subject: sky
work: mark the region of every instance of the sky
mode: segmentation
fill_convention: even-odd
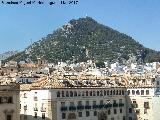
[[[140,43],[149,48],[160,51],[160,44],[159,46],[160,41],[159,37],[160,33],[160,0],[78,0],[77,4],[68,4],[71,0],[64,0],[67,4],[62,4],[61,5],[61,0],[40,0],[44,3],[40,5],[38,2],[39,0],[32,0],[32,2],[35,1],[35,2],[29,5],[23,5],[27,3],[25,2],[30,2],[30,0],[22,0],[21,3],[20,0],[12,0],[14,2],[19,2],[18,6],[14,4],[6,4],[6,2],[10,2],[11,0],[0,0],[0,53],[16,50],[22,51],[23,50],[32,43],[39,40],[43,37],[47,36],[47,34],[53,33],[53,31],[70,21],[71,19],[75,19],[82,18],[87,16],[91,17],[100,23],[126,34],[130,36]],[[50,2],[56,2],[52,5],[49,5]]]

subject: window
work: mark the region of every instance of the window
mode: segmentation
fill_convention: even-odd
[[[110,115],[111,114],[111,110],[109,109],[108,111],[108,115]]]
[[[100,105],[103,105],[103,100],[100,100]]]
[[[66,97],[69,97],[69,93],[70,92],[66,91]]]
[[[93,96],[96,96],[96,92],[94,90],[93,92]]]
[[[144,109],[144,114],[147,114],[147,109]]]
[[[70,106],[74,106],[74,102],[70,102]]]
[[[118,95],[118,90],[116,90],[116,95]]]
[[[113,90],[113,95],[115,95],[115,90]]]
[[[144,108],[149,109],[149,102],[144,102]]]
[[[96,105],[96,101],[93,101],[93,105]]]
[[[115,108],[114,110],[114,114],[117,114],[117,110]]]
[[[135,91],[133,89],[132,91],[132,95],[135,95]]]
[[[89,101],[86,101],[86,106],[89,106]]]
[[[109,90],[107,90],[107,95],[109,95]]]
[[[27,115],[24,115],[24,120],[27,120]]]
[[[113,118],[110,119],[113,120],[114,120],[114,116]]]
[[[119,95],[121,95],[121,90],[119,90]]]
[[[70,97],[73,97],[73,93],[74,92],[70,91]]]
[[[132,113],[132,108],[129,108],[129,113]]]
[[[136,101],[134,99],[133,103],[136,104]]]
[[[81,91],[79,91],[78,94],[78,96],[81,96]]]
[[[100,96],[103,96],[103,91],[101,90],[100,92]]]
[[[65,102],[61,102],[61,107],[64,107],[65,106]]]
[[[104,96],[106,96],[106,91],[104,89]]]
[[[13,98],[12,97],[8,97],[8,103],[13,103]]]
[[[124,90],[122,90],[122,95],[124,95]]]
[[[120,113],[122,113],[123,112],[121,107],[120,109]]]
[[[136,95],[139,95],[140,94],[138,89],[136,92]]]
[[[37,105],[37,103],[35,103],[34,111],[35,109],[37,111],[38,110]]]
[[[113,100],[114,105],[116,102],[116,100]]]
[[[57,97],[60,97],[60,92],[58,91],[57,93]]]
[[[157,85],[159,85],[159,81],[157,81]]]
[[[99,91],[97,91],[97,96],[99,96]]]
[[[42,119],[45,119],[45,113],[42,113]]]
[[[129,120],[132,120],[132,117],[129,117]]]
[[[92,96],[92,91],[90,91],[90,96]]]
[[[97,116],[97,111],[94,111],[94,116]]]
[[[25,92],[24,94],[24,98],[27,98],[27,94]]]
[[[88,91],[86,91],[86,96],[88,96]]]
[[[7,119],[5,120],[12,120],[12,116],[10,114],[6,116]]]
[[[86,111],[86,117],[90,116],[90,112],[88,111]]]
[[[37,118],[37,112],[34,113],[34,118]]]
[[[123,116],[123,120],[127,120],[125,118],[127,117]]]
[[[66,119],[66,113],[62,113],[62,119]]]
[[[141,90],[141,95],[144,95],[144,90]]]
[[[130,90],[126,91],[128,92],[128,95],[130,95]]]
[[[78,106],[82,106],[82,101],[78,101]]]
[[[149,95],[149,90],[146,90],[146,95]]]
[[[78,112],[78,116],[81,117],[82,117],[82,112]]]
[[[62,91],[62,97],[65,97],[64,91]]]
[[[122,99],[119,99],[119,103],[122,103]]]
[[[110,92],[110,95],[112,95],[112,89]]]
[[[0,105],[2,102],[2,97],[0,97]]]
[[[84,96],[85,92],[83,90],[82,92],[82,96]]]
[[[139,115],[140,113],[140,109],[136,109],[136,114]]]
[[[74,91],[74,97],[77,97],[77,91]]]

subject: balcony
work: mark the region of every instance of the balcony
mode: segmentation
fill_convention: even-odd
[[[104,107],[104,105],[99,105],[99,109],[105,108]]]
[[[70,105],[69,110],[72,111],[76,110],[76,106],[71,106]]]
[[[65,107],[61,107],[61,111],[67,111],[67,107],[63,106]]]
[[[84,106],[80,105],[81,106],[77,106],[77,110],[81,110],[84,109]]]
[[[133,103],[131,104],[132,108],[138,108],[138,104],[137,103]]]
[[[124,105],[124,103],[119,103],[119,107],[123,107]]]
[[[93,105],[93,109],[95,109],[99,108],[99,105]]]
[[[65,107],[61,107],[61,111],[67,111],[67,107],[63,106]]]
[[[24,108],[24,110],[27,110],[27,105],[25,105]]]
[[[113,103],[113,107],[118,107],[118,103]]]
[[[85,109],[91,109],[91,106],[87,105],[86,104]]]
[[[42,112],[46,112],[46,108],[42,107],[41,107],[40,111]]]
[[[38,111],[38,108],[36,107],[34,107],[34,111]]]
[[[108,108],[112,107],[112,104],[108,104],[104,105],[104,108]]]

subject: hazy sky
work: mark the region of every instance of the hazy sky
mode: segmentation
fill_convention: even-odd
[[[87,16],[91,17],[101,23],[128,35],[132,37],[137,41],[138,41],[145,46],[156,50],[160,50],[160,38],[159,40],[160,32],[160,0],[78,0],[78,5],[61,5],[59,0],[40,0],[44,1],[44,5],[39,5],[36,3],[29,5],[25,5],[21,4],[27,2],[27,0],[23,0],[20,5],[6,5],[2,4],[2,0],[0,0],[0,53],[10,50],[22,50],[28,46],[31,42],[37,41],[44,37],[72,19],[76,19]],[[50,1],[56,2],[53,6],[49,5]],[[12,0],[4,0],[4,2],[10,1]],[[67,2],[70,0],[63,0]],[[34,0],[37,2],[39,0]],[[17,1],[13,0],[11,1]]]

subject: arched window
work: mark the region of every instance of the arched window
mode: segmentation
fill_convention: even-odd
[[[60,97],[60,93],[61,92],[57,91],[57,97]]]
[[[118,90],[116,90],[116,95],[118,95]]]
[[[115,95],[115,90],[113,90],[113,95]]]
[[[139,95],[140,93],[138,89],[136,92],[136,95]]]
[[[74,91],[74,97],[78,96],[77,95],[77,91]]]
[[[63,90],[62,93],[62,97],[65,97],[64,92]]]
[[[124,95],[124,90],[122,90],[122,95]]]
[[[97,96],[99,96],[99,91],[97,91]]]
[[[112,95],[112,90],[110,90],[110,95]]]
[[[94,90],[93,92],[93,96],[96,96],[96,92]]]
[[[70,97],[73,97],[73,93],[74,92],[70,91]]]
[[[90,96],[92,96],[92,91],[90,91]]]
[[[106,90],[104,90],[104,96],[106,96]]]
[[[100,96],[103,96],[103,91],[101,90],[100,92]]]
[[[69,97],[69,93],[70,92],[66,91],[66,97]]]
[[[86,96],[88,96],[88,91],[86,91]]]
[[[82,92],[82,96],[85,96],[85,92],[83,90]]]
[[[109,90],[107,90],[107,95],[109,95]]]

